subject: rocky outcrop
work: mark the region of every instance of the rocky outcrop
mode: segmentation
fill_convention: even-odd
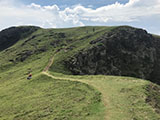
[[[0,31],[0,51],[1,51],[15,44],[17,41],[26,37],[32,33],[39,29],[39,27],[29,26],[26,26],[22,27],[13,27]]]
[[[158,41],[159,40],[156,41],[154,37],[150,34],[148,34],[145,30],[139,29],[134,28],[126,26],[122,26],[124,27],[118,27],[114,29],[110,32],[106,33],[101,37],[95,40],[91,41],[92,47],[87,50],[83,50],[67,61],[66,60],[65,64],[70,71],[74,74],[79,75],[89,74],[90,75],[96,75],[98,74],[109,75],[130,76],[144,79],[148,79],[155,81],[153,82],[158,82],[157,78],[160,78],[160,74],[154,73],[158,70],[160,71],[160,67],[158,68],[157,67],[159,63],[160,57],[158,56],[158,52],[160,53],[157,49],[159,49],[157,45]],[[153,76],[155,77],[154,80],[153,80]]]
[[[156,55],[157,59],[154,64],[154,67],[149,79],[152,81],[160,84],[160,37],[156,36],[154,36],[154,41],[153,39],[154,43],[154,44],[156,51],[157,54]]]

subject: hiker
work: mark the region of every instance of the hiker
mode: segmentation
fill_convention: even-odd
[[[27,78],[29,81],[32,77],[32,74],[30,73]]]

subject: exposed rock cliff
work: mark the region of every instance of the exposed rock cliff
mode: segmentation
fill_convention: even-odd
[[[69,60],[70,61],[65,62],[68,69],[74,74],[81,74],[79,75],[87,74],[91,74],[95,75],[97,74],[112,75],[129,76],[153,80],[154,82],[158,82],[157,78],[160,78],[160,76],[159,71],[157,74],[157,70],[160,71],[160,67],[158,67],[160,63],[158,62],[160,58],[158,54],[160,51],[157,44],[160,44],[159,39],[155,39],[152,35],[147,33],[145,30],[133,28],[131,27],[126,26],[122,27],[119,27],[115,29],[108,33],[106,33],[101,37],[97,39],[90,42],[93,46],[87,50],[83,50],[78,54],[77,54]]]

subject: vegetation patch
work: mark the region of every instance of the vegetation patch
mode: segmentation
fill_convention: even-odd
[[[149,84],[146,88],[147,92],[147,95],[146,102],[152,106],[155,110],[155,113],[156,111],[159,115],[160,113],[160,86],[153,84]]]

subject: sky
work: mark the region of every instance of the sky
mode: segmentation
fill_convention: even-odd
[[[45,28],[65,28],[81,26],[106,26],[129,25],[135,27],[142,28],[148,31],[149,33],[158,34],[160,35],[160,0],[0,0],[0,30],[13,26],[30,25],[39,26]]]

